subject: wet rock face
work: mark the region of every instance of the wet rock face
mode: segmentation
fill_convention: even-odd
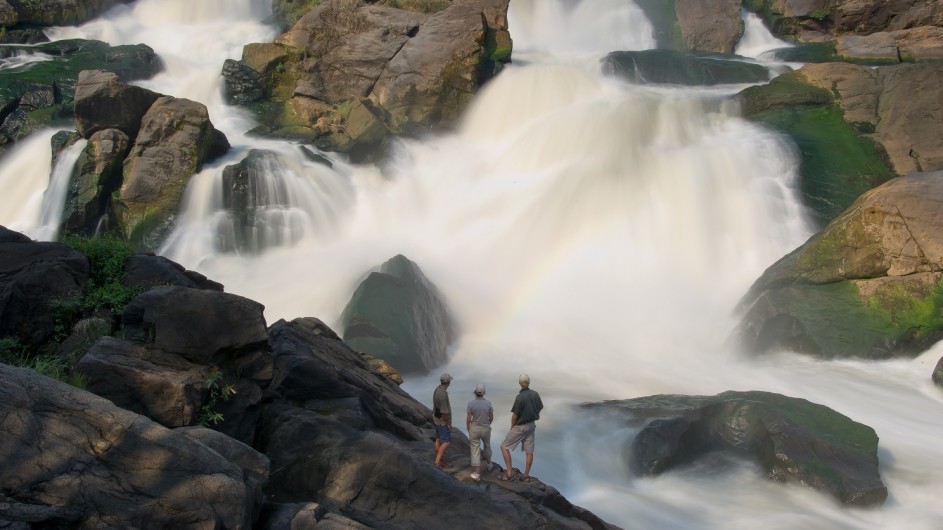
[[[878,439],[873,429],[852,420],[829,408],[803,400],[766,392],[730,392],[710,397],[698,396],[663,395],[585,405],[590,409],[610,414],[613,421],[640,423],[642,427],[625,452],[631,472],[641,475],[657,475],[691,463],[718,450],[756,461],[771,480],[804,484],[832,495],[842,503],[859,506],[881,505],[887,497],[887,490],[880,478],[877,454]]]
[[[722,84],[755,83],[769,81],[770,73],[767,68],[760,65],[737,60],[731,56],[718,56],[690,54],[668,50],[646,50],[644,51],[626,51],[612,52],[602,59],[603,67],[607,72],[637,83],[671,84],[678,85],[704,85],[708,86]]]

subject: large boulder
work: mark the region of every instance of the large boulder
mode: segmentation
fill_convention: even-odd
[[[636,5],[641,8],[652,25],[658,48],[668,50],[731,53],[744,33],[744,24],[741,16],[742,0],[636,0]]]
[[[679,85],[707,85],[767,82],[771,78],[769,69],[759,64],[746,62],[735,56],[709,55],[698,55],[666,50],[653,49],[641,51],[625,51],[611,52],[601,60],[604,69],[608,74],[617,75],[636,83],[670,84]]]
[[[99,70],[86,70],[79,74],[75,94],[74,109],[76,130],[85,138],[91,138],[93,134],[101,130],[116,129],[131,139],[136,138],[144,116],[161,95],[147,89],[121,82],[116,73]]]
[[[387,362],[399,372],[425,373],[448,361],[448,348],[455,337],[456,326],[439,291],[425,276],[416,264],[400,254],[381,265],[378,271],[371,272],[357,287],[341,316],[344,340],[352,347]]]
[[[123,180],[115,202],[115,212],[120,231],[134,244],[143,248],[154,248],[171,229],[184,192],[192,176],[201,169],[204,163],[224,153],[230,147],[224,134],[214,128],[204,105],[187,99],[163,96],[155,100],[141,119],[141,124],[130,152],[124,162]]]
[[[0,146],[17,141],[39,128],[57,125],[69,121],[73,111],[73,102],[80,72],[91,69],[108,69],[124,82],[150,77],[162,68],[161,62],[152,49],[144,45],[111,46],[101,41],[66,40],[29,47],[0,45],[0,57],[23,54],[25,50],[41,59],[33,61],[22,67],[4,70],[0,76]]]
[[[943,81],[943,61],[872,68],[847,64],[818,64],[806,65],[797,72],[805,83],[832,92],[836,102],[843,111],[845,121],[862,131],[885,150],[896,175],[905,175],[910,173],[943,170],[943,102],[937,92]]]
[[[0,365],[0,448],[0,490],[5,494],[0,509],[0,525],[16,527],[147,528],[251,528],[261,501],[254,483],[246,479],[240,468],[198,441],[163,427],[139,415],[121,409],[105,399],[26,370]]]
[[[391,134],[417,134],[451,125],[483,82],[489,80],[510,57],[511,43],[506,20],[508,0],[457,0],[441,4],[445,8],[431,13],[401,9],[388,2],[362,2],[355,0],[325,0],[299,17],[292,27],[271,44],[247,44],[240,62],[256,72],[258,80],[241,66],[228,63],[224,71],[231,101],[252,101],[261,85],[263,97],[252,106],[267,110],[262,116],[266,132],[273,136],[317,141],[322,147],[349,153],[356,159],[369,159],[379,154]]]
[[[744,32],[744,24],[741,16],[742,0],[674,0],[675,8],[681,35],[686,50],[725,53],[732,53]]]
[[[242,297],[214,290],[182,287],[157,287],[138,296],[129,303],[122,317],[125,339],[139,345],[98,343],[90,353],[89,361],[82,360],[83,369],[91,378],[95,373],[107,377],[96,377],[102,387],[113,387],[109,394],[124,395],[145,405],[151,399],[162,403],[167,398],[158,398],[139,381],[152,380],[152,388],[165,388],[176,404],[167,415],[151,417],[171,426],[206,424],[245,443],[252,443],[264,393],[274,375],[273,356],[265,323],[262,305]],[[108,345],[115,346],[109,351],[100,351]],[[148,406],[152,411],[160,405]]]
[[[49,242],[34,242],[22,234],[0,227],[0,337],[14,337],[24,346],[36,352],[56,336],[56,306],[80,295],[90,276],[89,260],[81,253],[61,243]]]
[[[916,355],[943,337],[943,237],[943,171],[897,178],[865,194],[845,212],[803,245],[771,266],[754,284],[741,303],[744,315],[736,333],[748,350],[756,352],[786,349],[828,357],[847,357],[881,358]]]
[[[70,180],[65,202],[61,226],[63,233],[76,233],[91,234],[96,232],[107,213],[112,194],[119,189],[121,183],[123,162],[130,148],[130,140],[127,134],[118,129],[104,129],[93,132],[79,157]]]
[[[757,463],[771,480],[806,485],[830,494],[844,504],[859,506],[881,505],[886,499],[888,491],[880,477],[877,452],[878,438],[874,430],[827,407],[804,400],[766,392],[738,392],[730,391],[712,397],[698,396],[662,395],[584,405],[589,409],[606,413],[608,418],[641,424],[641,429],[624,451],[631,473],[638,475],[657,475],[694,461],[718,450],[747,458]]]

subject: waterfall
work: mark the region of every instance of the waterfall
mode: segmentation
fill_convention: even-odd
[[[445,370],[453,374],[452,403],[461,408],[477,383],[486,383],[496,411],[493,441],[499,444],[506,431],[518,373],[527,372],[546,405],[539,424],[533,474],[579,504],[620,527],[655,529],[935,528],[943,518],[943,423],[937,421],[943,396],[928,378],[943,350],[940,346],[915,359],[878,362],[817,360],[785,353],[754,360],[731,348],[725,340],[736,322],[733,306],[765,268],[812,235],[796,192],[798,152],[782,135],[741,119],[725,100],[731,90],[638,86],[602,75],[598,60],[609,51],[652,48],[651,26],[631,0],[512,0],[509,14],[515,61],[480,91],[455,132],[420,141],[400,140],[382,167],[349,164],[343,156],[327,152],[328,166],[294,144],[254,139],[245,134],[253,125],[244,113],[221,102],[219,72],[224,58],[239,58],[243,43],[272,40],[266,2],[243,0],[138,0],[84,26],[52,30],[54,37],[98,38],[114,44],[145,42],[168,64],[168,70],[142,86],[207,104],[214,124],[229,137],[233,151],[192,178],[177,226],[161,253],[224,284],[227,291],[261,301],[268,321],[314,315],[334,326],[362,274],[397,254],[407,255],[442,292],[464,331]],[[867,510],[841,508],[826,495],[801,487],[770,483],[748,463],[688,468],[653,478],[631,477],[621,456],[633,430],[583,418],[575,404],[663,393],[712,395],[727,390],[766,390],[821,403],[874,428],[880,437],[881,472],[891,496],[883,508]],[[48,133],[40,133],[22,143],[0,169],[1,222],[13,228],[39,222],[38,205],[48,181]],[[439,373],[408,379],[402,387],[427,404]],[[766,37],[753,44],[754,19],[747,15],[748,33],[739,53],[760,58]],[[226,195],[226,178],[246,178],[246,195]],[[252,216],[235,216],[232,201],[241,201]]]

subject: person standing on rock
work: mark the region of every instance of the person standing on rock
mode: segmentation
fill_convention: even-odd
[[[435,446],[436,452],[435,465],[441,468],[445,467],[445,463],[443,459],[446,449],[450,446],[451,436],[452,415],[449,398],[447,390],[453,377],[449,374],[445,373],[440,376],[440,385],[435,388],[433,399],[433,421],[436,431]]]
[[[483,459],[486,470],[490,470],[492,466],[491,458],[492,454],[490,439],[491,433],[491,424],[493,420],[493,407],[491,402],[484,398],[486,391],[485,385],[479,383],[474,390],[475,398],[470,401],[467,406],[466,425],[469,435],[472,471],[471,478],[476,481],[480,480],[480,470]]]
[[[512,405],[511,428],[501,446],[502,453],[506,464],[505,474],[499,478],[504,481],[510,481],[513,477],[511,451],[520,443],[526,456],[525,470],[519,481],[527,482],[531,480],[529,473],[533,462],[536,422],[543,407],[539,394],[529,388],[531,378],[526,374],[520,374],[519,379],[519,384],[521,388]]]

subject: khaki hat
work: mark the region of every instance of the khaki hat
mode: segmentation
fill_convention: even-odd
[[[453,378],[450,374],[446,373],[443,373],[440,378],[440,382],[444,384],[444,383],[448,383],[453,380]]]

